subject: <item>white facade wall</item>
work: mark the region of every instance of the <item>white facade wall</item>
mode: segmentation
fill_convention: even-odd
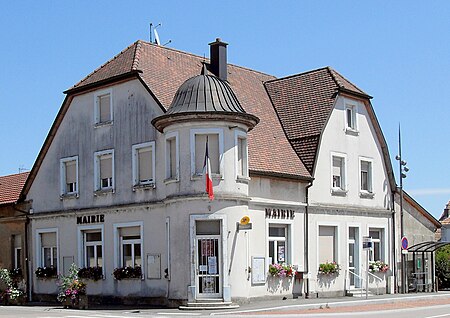
[[[169,125],[162,134],[150,124],[153,118],[162,114],[162,110],[137,79],[109,87],[112,98],[113,123],[96,127],[94,120],[95,91],[75,96],[53,140],[27,196],[34,203],[31,230],[33,257],[32,274],[39,265],[39,231],[57,229],[58,273],[64,273],[70,259],[81,267],[83,254],[79,230],[99,226],[103,229],[103,265],[104,279],[96,282],[88,281],[88,295],[131,297],[145,297],[178,301],[193,300],[197,297],[195,227],[195,220],[220,219],[222,252],[220,256],[221,296],[224,300],[302,293],[302,285],[293,279],[268,278],[268,224],[285,224],[290,229],[287,241],[288,262],[304,271],[304,230],[305,182],[265,177],[256,177],[236,180],[236,134],[246,135],[247,127],[231,122],[193,122]],[[222,174],[213,178],[215,201],[209,201],[205,192],[205,178],[191,175],[192,132],[219,132],[224,153],[221,158]],[[111,274],[118,263],[118,245],[115,230],[119,224],[142,224],[142,279],[116,281]],[[155,187],[133,188],[132,165],[132,145],[155,141]],[[96,192],[94,188],[94,152],[114,149],[114,191]],[[60,159],[78,155],[78,196],[60,196]],[[179,180],[166,180],[166,136],[178,137],[179,165]],[[32,289],[35,294],[55,294],[57,290],[55,279],[38,279],[33,274]],[[252,257],[265,257],[264,277],[268,281],[252,284]],[[147,255],[160,255],[160,278],[148,278]],[[104,215],[104,221],[77,225],[77,217]],[[252,229],[237,231],[237,224],[243,216],[250,216]],[[291,216],[266,216],[266,209],[293,211]],[[163,277],[167,268],[171,279]]]

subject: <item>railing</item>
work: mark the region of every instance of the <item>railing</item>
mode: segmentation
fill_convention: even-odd
[[[370,276],[374,278],[375,278],[376,286],[377,286],[376,289],[376,294],[379,295],[379,282],[382,282],[383,280],[377,276],[373,274],[369,271],[368,271],[361,266],[361,270]]]
[[[360,276],[354,272],[350,270],[348,270],[349,274],[353,276],[354,276],[355,280],[357,277],[359,280],[360,289],[361,293],[361,298],[363,294],[363,287],[362,289],[364,278]],[[347,290],[350,290],[350,276],[349,279],[349,285]]]

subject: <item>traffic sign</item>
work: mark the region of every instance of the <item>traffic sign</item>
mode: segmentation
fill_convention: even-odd
[[[408,248],[408,240],[406,236],[403,236],[401,242],[402,251],[403,250],[407,250]]]

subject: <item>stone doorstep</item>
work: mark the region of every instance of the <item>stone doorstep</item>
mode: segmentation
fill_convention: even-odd
[[[239,305],[229,302],[222,301],[219,299],[203,299],[196,302],[188,302],[186,306],[179,306],[180,311],[181,310],[215,310],[232,309],[239,308]]]
[[[350,289],[346,291],[346,296],[353,297],[364,297],[366,296],[366,292],[364,288],[350,288]],[[370,296],[374,296],[375,294],[369,290],[368,294],[369,298]]]

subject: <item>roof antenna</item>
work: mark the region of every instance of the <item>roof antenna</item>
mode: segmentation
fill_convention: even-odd
[[[160,46],[165,46],[171,43],[172,41],[170,40],[165,43],[161,45],[161,43],[159,35],[156,29],[161,26],[162,26],[162,23],[159,23],[155,26],[153,26],[153,23],[150,23],[150,43],[153,43],[157,45]],[[153,33],[155,38],[154,43],[152,38],[152,33]]]

